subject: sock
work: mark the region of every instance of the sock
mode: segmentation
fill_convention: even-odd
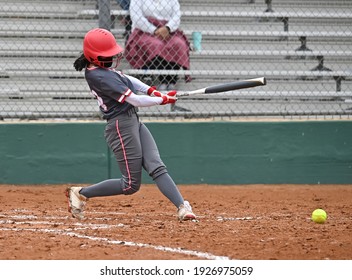
[[[123,194],[122,187],[121,179],[110,179],[97,183],[97,184],[82,188],[81,192],[80,190],[80,194],[81,194],[88,198],[94,197],[118,195]]]
[[[154,180],[162,194],[166,196],[177,208],[182,204],[183,204],[184,200],[176,185],[173,180],[168,173],[164,173],[156,178]]]

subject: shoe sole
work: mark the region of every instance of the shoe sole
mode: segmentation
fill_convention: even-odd
[[[182,219],[179,220],[181,221],[196,220],[196,216],[191,214],[189,214],[185,215]]]

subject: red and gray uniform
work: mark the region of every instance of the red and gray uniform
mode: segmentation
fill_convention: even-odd
[[[161,159],[159,153],[157,146],[152,135],[146,126],[140,122],[137,112],[137,108],[128,103],[129,96],[135,96],[135,93],[140,92],[146,93],[150,87],[134,77],[124,75],[118,71],[96,67],[86,69],[85,76],[91,91],[97,99],[103,118],[107,120],[107,124],[105,130],[105,138],[117,161],[122,177],[119,179],[110,179],[82,189],[81,194],[87,197],[105,196],[123,194],[132,194],[139,190],[142,177],[142,167],[151,176],[163,194],[171,200],[176,207],[180,206],[184,201],[177,187],[172,179],[169,175],[165,165]],[[156,97],[155,100],[160,104],[161,97]],[[147,98],[144,100],[153,100],[148,96],[139,96]]]
[[[136,92],[134,86],[130,80],[125,76],[118,72],[114,70],[95,67],[91,68],[87,68],[85,72],[85,76],[89,86],[92,94],[97,98],[98,104],[101,111],[104,119],[110,119],[120,114],[124,113],[133,108],[133,106],[125,101],[126,97],[130,95],[132,92]]]

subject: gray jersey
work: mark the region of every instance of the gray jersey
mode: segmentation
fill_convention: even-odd
[[[126,112],[134,107],[131,104],[124,102],[126,97],[130,94],[135,91],[134,87],[131,81],[125,76],[115,70],[97,67],[86,68],[85,75],[86,79],[92,94],[96,97],[97,100],[104,119],[109,119],[114,117],[119,114]]]

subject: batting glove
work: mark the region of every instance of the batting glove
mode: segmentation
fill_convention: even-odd
[[[177,91],[171,91],[166,94],[163,94],[161,97],[163,98],[163,102],[159,105],[171,104],[175,103],[177,100],[177,96],[176,98]]]
[[[159,105],[171,104],[176,102],[177,100],[177,96],[176,98],[177,91],[171,91],[166,94],[160,92],[153,86],[148,89],[147,94],[150,96],[162,97],[163,99],[162,103]]]

